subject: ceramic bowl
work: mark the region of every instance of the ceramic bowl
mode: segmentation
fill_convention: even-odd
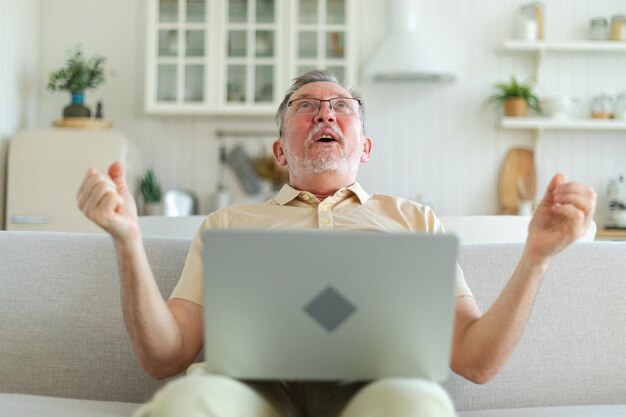
[[[546,97],[540,100],[542,113],[549,117],[554,118],[564,118],[569,117],[569,112],[578,104],[579,100],[575,97],[559,96],[555,96],[553,97]]]

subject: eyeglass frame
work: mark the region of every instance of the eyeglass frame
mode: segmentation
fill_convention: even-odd
[[[317,100],[319,103],[317,111],[306,114],[299,114],[304,116],[307,115],[314,115],[318,114],[322,107],[323,102],[329,102],[329,109],[333,111],[335,114],[344,115],[353,115],[357,114],[362,107],[362,100],[358,98],[350,97],[346,97],[340,96],[327,99],[322,99],[311,97],[302,97],[291,100],[287,102],[287,108],[291,108],[293,103],[302,100]],[[352,111],[349,113],[341,113],[334,110],[332,102],[340,99],[347,100],[352,100],[357,102],[358,104],[356,111]],[[296,112],[294,115],[298,115]]]

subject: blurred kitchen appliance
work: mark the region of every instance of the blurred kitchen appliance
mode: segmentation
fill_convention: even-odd
[[[626,228],[626,182],[623,175],[620,174],[617,179],[613,178],[609,178],[607,193],[607,197],[609,209],[609,215],[606,224],[607,227],[622,228]]]
[[[133,183],[133,164],[129,164],[126,139],[116,131],[95,131],[76,129],[55,129],[53,130],[36,130],[19,132],[10,143],[8,160],[6,225],[7,230],[103,233],[101,229],[88,220],[77,207],[76,195],[88,169],[92,166],[103,172],[107,172],[109,165],[116,160],[123,162],[127,168],[127,179],[130,187]]]
[[[215,192],[211,196],[209,202],[209,211],[214,211],[226,207],[232,203],[232,196],[225,184],[224,173],[226,166],[226,147],[224,143],[220,143],[219,150],[219,164],[217,188]]]
[[[197,198],[192,192],[182,189],[175,188],[177,189],[170,189],[165,191],[163,196],[164,204],[164,215],[171,217],[188,216],[197,214],[198,210],[197,206]]]
[[[254,195],[259,193],[261,189],[261,183],[260,179],[254,170],[251,164],[250,159],[242,145],[236,145],[226,156],[226,162],[235,173],[239,181],[246,193]]]
[[[364,79],[379,82],[416,82],[449,83],[455,81],[456,75],[443,60],[436,47],[437,43],[433,36],[421,30],[422,24],[418,20],[418,0],[390,0],[388,7],[388,17],[387,34],[363,68],[362,73]],[[426,14],[421,18],[427,18]]]

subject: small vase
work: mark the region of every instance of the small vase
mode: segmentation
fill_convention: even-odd
[[[63,111],[63,118],[74,118],[79,117],[84,118],[88,118],[91,116],[91,112],[89,108],[84,105],[84,93],[71,93],[71,104],[65,107]]]
[[[163,215],[164,213],[163,207],[161,203],[162,202],[144,202],[143,207],[143,214],[147,216],[152,216]]]
[[[526,100],[522,98],[509,98],[504,100],[504,112],[505,116],[514,117],[522,117],[527,115],[528,111],[528,104]]]

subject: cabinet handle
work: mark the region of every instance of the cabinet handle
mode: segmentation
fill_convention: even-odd
[[[9,218],[11,224],[46,224],[50,223],[50,217],[44,216],[17,215],[14,215]]]

